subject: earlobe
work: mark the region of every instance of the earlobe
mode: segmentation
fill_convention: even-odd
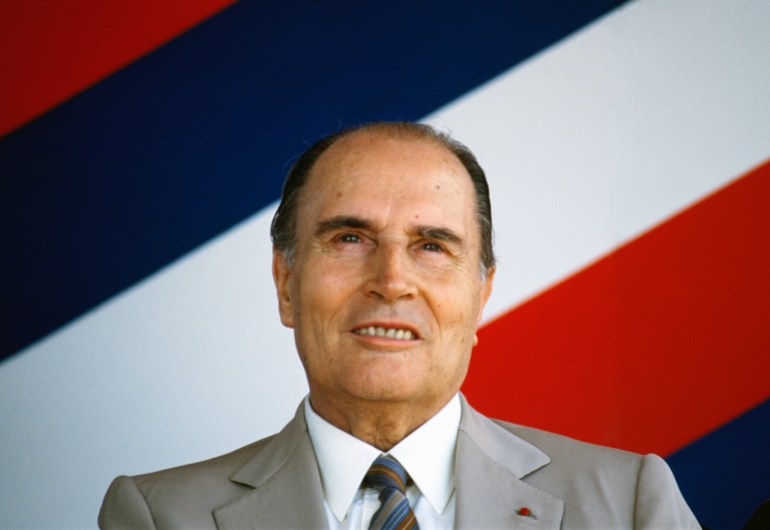
[[[293,328],[293,312],[289,284],[289,277],[292,270],[286,261],[283,251],[273,248],[272,272],[278,298],[279,312],[282,324],[287,327]]]

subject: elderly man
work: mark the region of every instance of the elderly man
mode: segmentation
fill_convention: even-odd
[[[495,266],[491,242],[491,212],[485,175],[468,148],[426,126],[412,123],[378,123],[341,131],[312,145],[290,170],[272,228],[274,248],[273,271],[282,323],[292,329],[311,392],[282,432],[213,460],[141,476],[116,478],[107,493],[98,521],[103,528],[329,528],[333,529],[402,528],[676,529],[700,528],[681,496],[667,465],[660,459],[586,444],[560,436],[488,419],[473,410],[458,392],[467,372],[481,312],[491,292]]]

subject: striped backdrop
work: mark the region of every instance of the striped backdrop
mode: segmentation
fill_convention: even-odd
[[[287,166],[309,143],[341,126],[382,119],[424,120],[454,135],[477,153],[490,178],[499,269],[464,391],[473,405],[488,415],[567,434],[583,440],[666,456],[695,515],[711,529],[738,528],[770,493],[770,30],[770,10],[765,0],[608,0],[430,1],[394,4],[332,0],[209,0],[55,1],[4,0],[0,5],[0,465],[0,528],[93,528],[103,493],[114,475],[145,472],[218,455],[278,430],[289,418],[307,390],[290,331],[280,326],[270,272],[269,223]]]

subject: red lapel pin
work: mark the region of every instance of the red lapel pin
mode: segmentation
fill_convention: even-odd
[[[529,517],[534,519],[538,519],[537,518],[528,507],[520,507],[516,512],[518,516]]]

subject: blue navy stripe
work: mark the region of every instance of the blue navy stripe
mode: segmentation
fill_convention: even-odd
[[[667,460],[675,475],[683,495],[702,525],[711,529],[739,530],[762,502],[770,498],[770,407],[769,400],[670,456]]]
[[[377,3],[244,0],[33,122],[0,140],[1,286],[0,360],[14,353],[276,200],[287,163],[310,142],[344,124],[381,119],[418,119],[622,3],[616,0],[532,0],[509,2],[424,1],[385,10]]]

